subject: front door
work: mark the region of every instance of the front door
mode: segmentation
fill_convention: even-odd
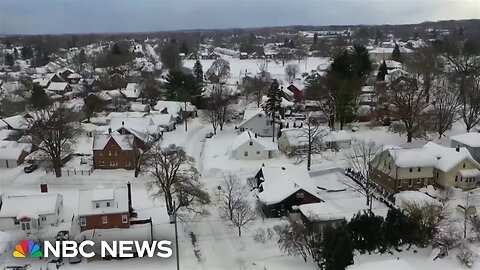
[[[26,231],[30,231],[30,222],[21,222],[21,226],[22,230]]]

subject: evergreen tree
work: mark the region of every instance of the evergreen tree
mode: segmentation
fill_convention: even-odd
[[[19,54],[17,48],[14,48],[14,52],[13,50],[14,54],[13,55],[15,60],[19,58]]]
[[[316,32],[313,37],[313,44],[317,44],[318,42],[318,35]]]
[[[86,63],[87,59],[86,58],[86,54],[84,49],[81,49],[79,54],[78,56],[78,60],[79,64],[83,64]]]
[[[14,56],[11,54],[9,53],[5,55],[5,64],[11,67],[13,67],[13,66],[15,62]]]
[[[387,245],[395,248],[402,244],[411,243],[412,241],[409,236],[414,235],[414,228],[406,215],[401,211],[397,209],[389,209],[382,228],[383,234]]]
[[[387,66],[385,61],[385,59],[379,67],[379,70],[377,74],[377,81],[384,81],[385,79],[385,77],[388,73]]]
[[[350,233],[345,225],[342,225],[335,228],[327,227],[324,232],[323,247],[323,255],[325,262],[325,270],[343,270],[349,265],[353,264],[353,251],[352,238]]]
[[[177,46],[173,43],[170,43],[163,46],[160,53],[160,58],[164,67],[168,69],[170,71],[180,70],[182,66],[182,62],[180,58],[179,53]],[[172,41],[173,42],[173,38]]]
[[[180,52],[185,54],[186,56],[189,52],[188,44],[184,41],[182,41],[180,48]]]
[[[393,50],[391,58],[393,58],[391,59],[398,62],[402,62],[402,57],[399,46],[398,44],[395,44],[394,50]]]
[[[194,66],[194,74],[195,76],[199,82],[203,82],[203,78],[204,76],[203,71],[203,67],[200,61],[198,60],[197,60]]]
[[[98,96],[91,94],[84,99],[84,106],[83,108],[85,113],[87,117],[87,122],[90,122],[91,115],[95,112],[102,111],[103,109],[104,104],[103,100],[98,97]]]
[[[370,252],[376,249],[384,246],[382,231],[383,217],[370,213],[365,212],[356,214],[353,218],[348,224],[348,226],[351,232],[353,245],[355,249],[361,252]]]
[[[32,90],[32,94],[30,100],[30,102],[33,108],[39,110],[48,108],[51,104],[52,103],[48,96],[42,87],[38,85],[34,85]]]
[[[21,50],[21,55],[24,60],[33,58],[33,50],[31,46],[23,46]]]
[[[271,84],[269,89],[267,93],[267,101],[266,101],[264,109],[267,115],[271,116],[272,126],[272,141],[274,141],[275,137],[275,118],[276,114],[280,111],[281,107],[281,100],[282,102],[281,95],[279,85],[276,79],[271,83]]]

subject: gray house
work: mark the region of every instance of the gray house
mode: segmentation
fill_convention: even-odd
[[[263,110],[259,109],[257,110],[245,110],[244,115],[243,121],[238,125],[240,132],[250,131],[255,134],[262,137],[272,137],[272,125],[270,117],[267,116]],[[278,131],[280,126],[277,124],[275,130]]]
[[[474,159],[478,162],[480,162],[480,132],[470,132],[472,133],[467,133],[454,136],[451,137],[451,147],[465,147],[470,153]]]

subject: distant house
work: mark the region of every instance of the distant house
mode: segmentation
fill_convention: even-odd
[[[93,165],[94,169],[125,169],[129,170],[134,169],[134,151],[133,147],[134,143],[134,135],[108,134],[98,134],[94,136],[93,145]]]
[[[306,134],[306,130],[302,128],[288,128],[286,129],[282,129],[280,133],[281,134],[278,140],[278,149],[284,153],[288,155],[292,155],[300,151],[305,151],[308,147],[308,138],[304,135]]]
[[[174,116],[168,113],[168,114],[155,113],[150,116],[150,117],[154,123],[156,125],[162,128],[163,128],[164,131],[171,131],[176,129],[176,120]]]
[[[154,108],[156,110],[163,114],[170,114],[176,118],[180,122],[185,116],[195,118],[197,115],[197,108],[189,102],[185,104],[184,102],[170,101],[158,101]]]
[[[273,135],[271,119],[267,117],[264,111],[260,109],[256,110],[245,110],[243,120],[238,126],[238,129],[243,132],[248,130],[259,136],[266,137],[270,137]]]
[[[251,160],[268,159],[273,157],[277,149],[277,147],[274,143],[261,140],[253,133],[249,131],[245,131],[236,137],[233,142],[232,147],[232,155],[235,159],[242,160]]]
[[[393,194],[407,190],[416,190],[434,184],[443,187],[455,187],[465,189],[472,189],[476,187],[480,177],[480,164],[475,161],[467,149],[458,147],[454,148],[445,147],[428,141],[422,148],[404,149],[393,146],[388,146],[371,161],[371,174],[372,179],[385,194]]]
[[[259,190],[258,199],[262,206],[262,210],[267,217],[277,217],[282,216],[293,210],[294,206],[298,206],[311,203],[318,203],[323,201],[319,195],[319,191],[314,184],[307,171],[303,166],[301,169],[298,167],[290,166],[288,167],[262,167],[255,176]]]
[[[138,99],[140,97],[141,93],[141,88],[139,84],[135,83],[128,83],[125,89],[120,91],[122,92],[121,93],[125,95],[126,99],[129,100],[133,101]]]
[[[52,92],[58,95],[64,95],[67,93],[72,91],[72,87],[66,82],[51,82],[48,87],[47,90]]]
[[[130,111],[137,112],[144,112],[148,113],[150,110],[150,106],[147,104],[135,103],[131,103],[130,106]]]
[[[18,166],[23,163],[25,158],[28,154],[28,149],[29,147],[25,144],[21,144],[14,141],[0,141],[0,168],[13,168]]]
[[[96,229],[129,228],[130,226],[130,219],[132,215],[131,196],[130,184],[128,184],[127,188],[103,188],[91,190],[80,190],[79,196],[78,211],[79,223],[81,231]]]
[[[292,84],[286,88],[291,92],[293,93],[293,97],[294,101],[298,103],[298,102],[302,102],[304,99],[303,92],[296,87],[296,86]]]
[[[57,225],[59,221],[59,216],[63,203],[63,196],[58,194],[40,193],[42,194],[20,195],[6,195],[2,196],[2,202],[0,212],[0,230],[18,230],[18,229],[29,232],[43,228]]]
[[[243,60],[244,59],[248,59],[248,53],[246,52],[240,52],[239,57],[239,58]]]
[[[327,149],[332,149],[337,150],[342,149],[346,149],[350,147],[352,139],[352,136],[348,132],[344,130],[339,130],[341,131],[333,131],[329,132],[326,136],[322,138],[324,145]]]
[[[31,125],[31,123],[22,115],[17,115],[13,116],[1,119],[7,126],[7,129],[12,130],[20,131],[24,132],[30,129]]]
[[[472,133],[467,133],[454,136],[451,137],[451,147],[465,147],[470,153],[477,162],[480,162],[480,132],[470,132]]]

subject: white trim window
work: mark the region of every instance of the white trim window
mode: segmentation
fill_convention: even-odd
[[[85,217],[81,217],[80,220],[80,226],[85,227],[87,223],[86,222],[86,218]]]
[[[128,215],[126,214],[122,214],[122,223],[128,223]]]
[[[102,216],[102,224],[107,224],[108,222],[108,216]]]

